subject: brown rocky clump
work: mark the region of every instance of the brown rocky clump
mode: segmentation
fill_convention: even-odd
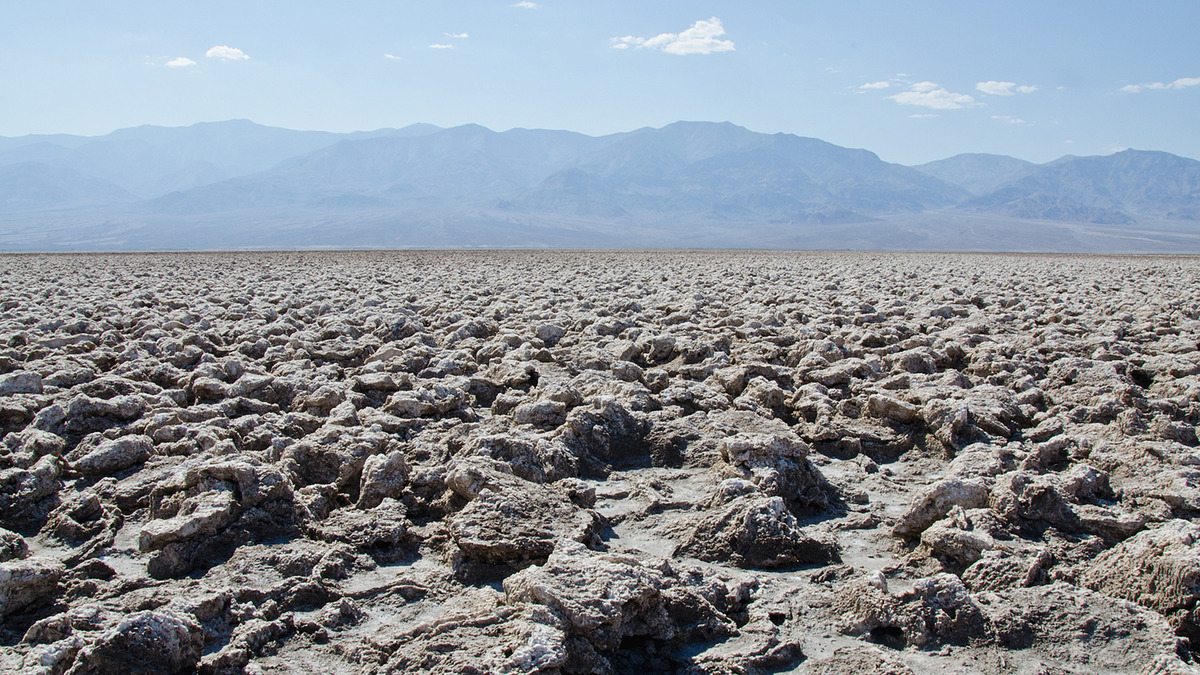
[[[1200,259],[1182,258],[707,252],[384,252],[6,256],[0,264],[0,669],[6,672],[673,673],[1189,673],[1200,647],[1200,313]]]

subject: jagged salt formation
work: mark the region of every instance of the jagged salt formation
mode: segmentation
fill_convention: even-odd
[[[1199,512],[1200,262],[1195,259],[760,253],[415,252],[0,257],[0,666],[14,671],[55,673],[256,671],[593,673],[920,672],[1187,672],[1200,640]]]

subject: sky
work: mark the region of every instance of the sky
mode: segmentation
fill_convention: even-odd
[[[1107,154],[1131,147],[1200,158],[1200,1],[936,1],[632,2],[624,0],[404,0],[348,2],[251,0],[70,2],[7,2],[0,23],[0,137],[42,133],[96,135],[138,125],[186,126],[197,122],[247,119],[270,126],[343,132],[430,123],[445,127],[474,122],[500,132],[515,127],[571,130],[595,136],[682,121],[728,121],[762,133],[786,132],[873,151],[886,161],[913,165],[966,152],[988,152],[1044,162],[1066,155]]]

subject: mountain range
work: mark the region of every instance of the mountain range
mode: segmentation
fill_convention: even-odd
[[[1065,157],[1040,165],[1001,155],[964,154],[915,167],[887,163],[871,152],[789,134],[760,134],[729,123],[686,122],[597,137],[564,131],[517,129],[497,133],[475,124],[443,129],[429,124],[348,134],[280,129],[241,120],[172,128],[144,126],[95,137],[48,135],[0,138],[0,250],[114,250],[284,248],[537,247],[689,247],[1130,252],[1200,252],[1200,162],[1162,152],[1128,150],[1107,156]]]

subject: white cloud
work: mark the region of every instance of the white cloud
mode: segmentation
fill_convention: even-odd
[[[911,84],[908,91],[899,93],[886,97],[902,105],[910,105],[944,110],[949,109],[959,109],[964,107],[977,105],[975,100],[971,95],[950,92],[935,83],[926,81]]]
[[[183,68],[195,66],[196,62],[186,57],[178,57],[166,62],[164,66],[171,68]]]
[[[940,116],[937,114],[911,114],[907,116],[911,119],[923,119],[936,118]]]
[[[461,39],[468,38],[470,34],[463,32],[465,33],[456,33],[448,32],[443,34],[447,35],[445,36],[455,39]]]
[[[383,55],[386,59],[393,60],[403,60],[403,57],[398,56],[388,53],[384,53],[384,55]]]
[[[864,90],[885,89],[891,87],[891,82],[884,80],[886,81],[880,81],[869,83],[864,84],[859,87],[860,90]]]
[[[435,49],[453,49],[456,47],[452,44],[440,44],[434,43],[436,44],[430,44],[428,48]]]
[[[1200,86],[1200,77],[1183,77],[1168,83],[1156,82],[1141,84],[1133,84],[1122,87],[1120,91],[1124,93],[1138,93],[1145,90],[1181,89],[1196,86]]]
[[[979,91],[986,94],[1002,96],[1010,96],[1020,93],[1031,93],[1037,90],[1037,86],[1027,85],[1017,85],[1016,83],[1003,81],[988,81],[977,83],[976,88]]]
[[[993,115],[991,119],[1017,125],[1031,125],[1031,123],[1023,119],[1014,117],[1007,115]]]
[[[720,21],[716,16],[706,20],[700,20],[693,23],[691,27],[679,33],[664,33],[648,38],[631,36],[615,37],[610,39],[612,48],[627,49],[631,47],[659,49],[667,53],[678,55],[707,54],[718,52],[733,51],[736,47],[731,40],[718,39],[726,33]]]
[[[229,61],[236,61],[247,60],[251,58],[240,49],[222,45],[211,47],[205,54],[206,57]]]
[[[528,0],[522,0],[513,6],[525,9],[537,9],[538,5]]]

